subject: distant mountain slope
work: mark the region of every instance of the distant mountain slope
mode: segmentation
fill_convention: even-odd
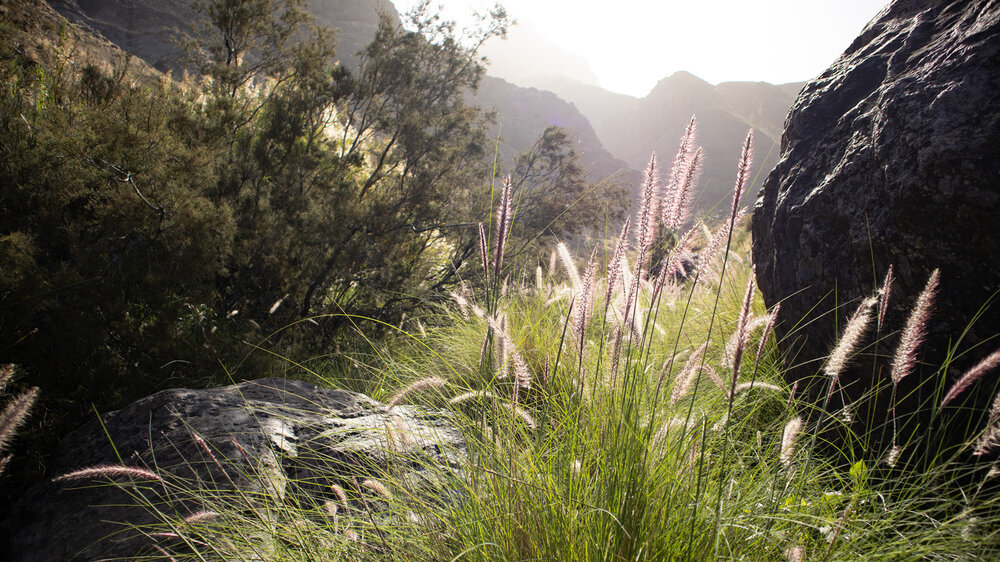
[[[176,40],[188,34],[198,17],[189,0],[49,0],[49,4],[70,21],[87,25],[97,30],[109,40],[123,49],[136,55],[162,71],[181,69],[184,53]],[[347,65],[356,62],[356,54],[373,37],[379,21],[379,13],[385,13],[399,22],[398,14],[389,0],[314,0],[309,3],[309,10],[319,23],[338,29],[338,54]]]
[[[502,140],[500,147],[501,156],[508,162],[518,153],[531,146],[543,130],[549,126],[559,126],[571,132],[575,140],[574,148],[588,172],[588,179],[592,182],[597,182],[610,178],[619,185],[632,187],[638,183],[640,175],[625,162],[615,157],[604,147],[587,118],[573,105],[549,91],[521,87],[496,77],[486,76],[474,100],[482,107],[496,109],[498,122],[491,132],[494,139],[498,134]]]
[[[654,150],[662,166],[668,166],[677,149],[679,137],[691,116],[696,114],[698,123],[698,142],[705,150],[706,158],[696,205],[704,210],[727,200],[735,178],[736,165],[746,132],[753,127],[755,134],[755,163],[757,186],[775,165],[785,116],[794,99],[795,84],[777,86],[761,82],[727,82],[714,86],[687,72],[678,72],[660,81],[646,97],[640,99],[607,91],[598,87],[556,78],[548,80],[546,86],[563,98],[575,104],[593,125],[599,138],[610,151],[636,169],[643,169]]]
[[[473,100],[487,108],[496,108],[500,127],[493,131],[494,137],[499,130],[504,141],[500,152],[508,163],[517,154],[528,149],[549,124],[563,126],[575,137],[577,144],[575,148],[592,181],[600,181],[626,167],[626,174],[617,176],[623,185],[635,183],[639,175],[605,149],[587,119],[574,107],[551,93],[518,86],[497,78],[487,77]],[[191,23],[197,16],[187,0],[50,0],[51,5],[71,20],[90,26],[124,49],[133,53],[163,71],[182,68],[183,52],[174,38],[190,30]],[[362,50],[374,36],[379,20],[379,13],[385,13],[395,21],[399,22],[399,14],[388,0],[311,0],[309,10],[318,22],[338,29],[337,37],[338,55],[347,67],[355,66],[357,58],[353,55]]]

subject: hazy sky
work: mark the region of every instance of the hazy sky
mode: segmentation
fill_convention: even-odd
[[[781,83],[807,80],[819,74],[845,50],[869,20],[888,4],[887,0],[506,0],[502,3],[516,20],[532,23],[539,33],[558,45],[587,59],[595,75],[606,89],[642,97],[661,79],[679,70],[686,70],[712,83],[741,80]],[[488,0],[431,0],[431,6],[443,5],[447,15],[459,21],[474,10],[483,11],[495,2]],[[391,0],[402,13],[419,0]]]

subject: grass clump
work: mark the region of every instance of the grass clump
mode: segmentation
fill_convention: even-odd
[[[1000,555],[997,507],[983,476],[942,454],[923,464],[921,471],[894,471],[851,449],[854,440],[831,441],[829,436],[853,431],[850,405],[835,413],[799,400],[783,379],[774,337],[775,310],[765,310],[756,292],[747,234],[740,226],[742,202],[751,171],[752,135],[745,141],[729,214],[714,231],[699,223],[684,232],[689,194],[701,160],[691,121],[665,185],[659,185],[655,157],[647,169],[640,209],[612,246],[595,249],[581,273],[566,246],[558,246],[550,266],[523,282],[503,265],[504,246],[517,212],[509,182],[502,189],[494,223],[480,228],[481,280],[455,293],[437,320],[381,355],[367,390],[394,408],[412,402],[453,410],[467,441],[468,455],[460,471],[445,476],[452,492],[444,497],[415,491],[390,470],[341,491],[315,513],[302,506],[280,504],[272,517],[228,505],[206,506],[213,517],[190,516],[201,524],[184,533],[186,547],[198,555],[203,543],[225,558],[311,559],[328,558],[392,558],[422,560],[841,560],[990,559]],[[827,381],[825,407],[862,336],[886,306],[874,298],[862,300],[819,374]],[[251,545],[264,520],[273,545],[286,545],[263,553]],[[976,442],[981,451],[993,448],[996,430],[987,429]],[[967,376],[979,377],[999,361],[992,355]],[[903,370],[913,352],[908,346],[898,362]],[[894,439],[895,448],[917,447],[918,443]],[[921,298],[914,314],[921,315],[930,299]],[[818,452],[842,446],[838,456]],[[888,299],[890,274],[880,297]]]

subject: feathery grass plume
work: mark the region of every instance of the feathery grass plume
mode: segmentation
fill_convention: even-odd
[[[410,384],[395,394],[388,404],[390,410],[400,404],[407,396],[430,389],[439,389],[444,387],[447,383],[442,377],[428,377],[418,380]]]
[[[730,386],[730,394],[735,387],[739,375],[743,354],[749,337],[748,322],[753,299],[754,283],[754,276],[753,269],[748,277],[747,287],[741,308],[736,331],[737,336],[732,358],[732,383]]]
[[[740,333],[738,330],[733,332],[726,344],[722,363],[726,368],[731,368],[734,362],[735,355],[739,342]],[[770,315],[765,315],[748,318],[744,335],[745,339],[744,346],[748,343],[753,332],[762,326],[766,326],[770,319]]]
[[[3,391],[8,383],[12,377],[14,372],[14,364],[6,364],[4,365],[0,365],[0,391]]]
[[[696,124],[696,117],[693,114],[682,135],[678,149],[672,164],[669,182],[666,187],[671,190],[680,183],[684,175],[691,156],[695,149],[695,143],[697,127]],[[666,215],[670,208],[665,208],[664,218]],[[672,200],[667,199],[666,202],[673,204]]]
[[[1000,425],[996,424],[991,424],[976,441],[973,454],[977,456],[981,456],[989,454],[995,451],[1000,445]]]
[[[328,500],[323,503],[322,507],[325,513],[330,516],[334,518],[335,526],[337,523],[339,508],[337,503],[330,500]]]
[[[795,396],[796,396],[800,381],[795,381],[790,389],[789,394],[788,400],[786,404],[786,413],[791,413],[794,400]]]
[[[485,279],[489,279],[489,265],[487,243],[487,238],[483,223],[479,222],[478,227],[479,243],[480,255]]]
[[[559,242],[556,247],[559,258],[571,282],[573,291],[579,293],[582,282],[576,265],[570,252],[564,242]]]
[[[785,549],[784,554],[786,562],[804,562],[805,558],[805,549],[801,546],[788,547],[790,548]]]
[[[696,176],[700,158],[700,149],[695,152],[696,119],[693,115],[682,136],[680,144],[672,165],[669,181],[665,188],[666,192],[663,198],[663,206],[661,214],[661,219],[667,229],[675,232],[686,217],[687,209],[687,201]]]
[[[51,481],[56,482],[86,480],[101,478],[107,478],[111,479],[122,478],[126,478],[142,480],[151,480],[163,482],[162,478],[154,472],[143,468],[120,465],[100,465],[75,471],[56,477]]]
[[[754,368],[754,373],[756,373],[761,359],[763,355],[766,344],[771,334],[773,333],[775,325],[780,309],[780,304],[778,302],[767,316],[767,322],[761,335],[756,352]]]
[[[997,350],[979,362],[962,376],[958,380],[946,394],[941,404],[941,408],[945,407],[972,385],[982,378],[987,373],[1000,366],[1000,350]],[[994,417],[993,408],[991,408],[990,417],[992,422]]]
[[[643,182],[640,190],[641,196],[640,205],[637,217],[637,224],[636,241],[639,253],[638,271],[640,275],[645,264],[644,260],[648,255],[648,250],[652,245],[655,233],[654,224],[654,218],[658,218],[657,208],[658,200],[656,196],[657,188],[657,178],[656,157],[653,153],[645,170]]]
[[[469,320],[468,308],[469,310],[469,303],[467,299],[463,296],[457,292],[453,291],[448,294],[459,306],[459,310],[464,320]]]
[[[477,399],[483,399],[496,400],[498,397],[494,394],[488,391],[469,391],[456,396],[452,398],[448,401],[448,404],[453,405],[457,405]]]
[[[629,216],[625,221],[613,254],[608,266],[606,277],[607,288],[605,296],[605,316],[612,300],[615,290],[617,281],[621,278],[622,264],[628,249],[628,236],[631,220]]]
[[[749,131],[744,144],[738,168],[730,217],[731,217],[731,224],[735,224],[735,220],[737,216],[741,201],[752,171],[753,131]]]
[[[786,467],[790,465],[795,452],[795,441],[803,426],[803,421],[800,415],[788,420],[784,428],[781,443],[780,460]]]
[[[833,391],[846,365],[855,352],[871,319],[871,310],[877,300],[870,297],[863,300],[850,319],[844,329],[840,339],[830,355],[824,367],[824,373],[830,382],[829,390],[824,405],[828,404]]]
[[[725,383],[721,377],[710,364],[701,365],[701,371],[706,373],[711,381],[724,395],[729,396],[730,392],[730,389],[726,387]]]
[[[349,506],[348,499],[345,490],[339,485],[335,484],[331,485],[331,489],[344,506],[345,508]]]
[[[216,519],[220,516],[217,512],[208,510],[204,510],[193,513],[184,519],[184,523],[190,525],[195,525]]]
[[[706,341],[694,351],[688,359],[684,367],[676,377],[669,401],[670,406],[675,405],[689,390],[699,366],[700,359],[707,349],[710,342]]]
[[[703,150],[699,147],[686,164],[686,168],[680,182],[672,191],[672,202],[668,213],[664,213],[664,223],[669,230],[676,232],[684,223],[690,215],[690,198],[701,171],[701,163],[703,156]]]
[[[879,308],[877,320],[877,332],[881,333],[884,319],[887,309],[889,300],[891,295],[892,286],[894,282],[894,272],[893,265],[890,265],[883,283],[882,287],[879,292]]]
[[[37,398],[39,391],[38,387],[33,387],[18,396],[6,406],[0,414],[0,452],[3,452],[12,440],[17,430],[22,426]]]
[[[734,396],[737,396],[744,392],[754,389],[762,389],[780,393],[784,391],[782,388],[776,385],[770,383],[758,381],[753,381],[737,384],[733,391]]]
[[[927,325],[932,313],[933,305],[940,278],[940,271],[936,268],[930,276],[925,287],[919,296],[916,303],[909,316],[905,327],[900,339],[891,369],[891,377],[893,384],[898,385],[901,380],[911,373],[916,364],[917,352],[926,337]]]
[[[365,479],[361,484],[361,488],[366,488],[373,491],[388,501],[392,501],[392,496],[387,487],[380,481],[373,479]]]
[[[536,290],[540,293],[545,288],[544,275],[541,266],[536,266],[535,275]]]
[[[513,202],[511,178],[509,174],[503,180],[499,203],[497,207],[496,224],[496,234],[494,247],[493,266],[494,275],[499,276],[502,270],[503,258],[505,247],[509,234],[514,211],[513,208]]]
[[[586,325],[593,307],[593,291],[597,269],[597,247],[595,247],[589,260],[581,286],[580,290],[577,294],[572,305],[573,323],[578,342],[581,359],[584,348]]]
[[[891,468],[894,468],[903,449],[900,445],[894,445],[890,450],[886,456],[885,461],[884,459],[885,464]]]
[[[530,369],[511,338],[504,328],[499,325],[495,319],[491,318],[486,318],[489,324],[497,335],[500,341],[502,348],[506,348],[509,355],[510,361],[513,365],[515,384],[514,392],[517,393],[519,388],[529,388],[532,376]]]

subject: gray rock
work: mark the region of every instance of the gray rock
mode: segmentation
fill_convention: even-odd
[[[769,306],[781,302],[779,333],[782,351],[795,356],[786,378],[807,381],[807,392],[816,399],[826,381],[814,377],[860,297],[871,295],[892,263],[898,279],[880,341],[875,345],[874,328],[869,330],[867,348],[841,381],[851,401],[884,381],[906,316],[933,269],[941,268],[940,294],[922,353],[923,364],[901,385],[900,396],[908,396],[902,409],[924,418],[936,387],[928,383],[944,360],[950,340],[954,344],[984,303],[1000,289],[1000,57],[1000,4],[992,1],[897,0],[875,17],[846,51],[828,70],[803,88],[786,121],[779,164],[765,182],[753,216],[753,252],[760,287]],[[947,383],[998,346],[996,342],[972,349],[1000,331],[1000,306],[992,306],[978,318],[961,341],[960,349],[972,351],[952,361]],[[888,399],[882,395],[855,418],[872,420],[869,430],[886,427]],[[994,372],[969,397],[981,408],[988,401],[1000,377]],[[873,351],[884,359],[872,360]]]
[[[64,439],[51,471],[53,476],[96,465],[117,464],[154,468],[168,483],[170,494],[157,482],[142,482],[134,486],[126,479],[114,487],[104,478],[72,482],[46,482],[31,489],[19,500],[11,520],[10,560],[23,561],[82,560],[132,556],[149,551],[150,540],[138,531],[164,530],[164,518],[176,521],[207,508],[195,495],[177,492],[178,487],[229,493],[238,508],[266,510],[283,503],[320,510],[325,501],[338,499],[331,486],[339,485],[358,501],[354,479],[382,478],[391,473],[393,483],[406,485],[409,492],[420,491],[440,497],[448,494],[450,477],[458,473],[467,448],[448,413],[403,406],[391,408],[353,392],[323,389],[304,382],[281,379],[264,379],[221,388],[202,390],[175,389],[159,392],[82,426]],[[211,455],[191,436],[197,434],[208,444]],[[379,497],[374,493],[365,501],[377,505]],[[159,514],[148,507],[155,504]]]

